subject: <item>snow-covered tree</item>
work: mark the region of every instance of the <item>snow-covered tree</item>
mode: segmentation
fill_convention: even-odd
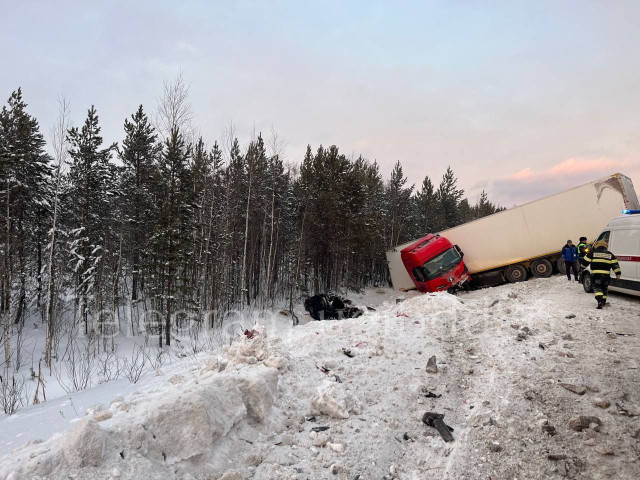
[[[79,130],[76,126],[68,131],[69,151],[71,162],[69,173],[69,189],[67,193],[68,211],[68,219],[72,227],[69,247],[74,259],[73,269],[76,277],[76,286],[78,294],[80,319],[84,326],[85,334],[89,333],[89,316],[95,296],[100,285],[101,262],[105,253],[106,241],[110,234],[115,212],[113,207],[115,203],[116,171],[110,161],[115,144],[101,149],[103,140],[100,134],[99,118],[95,109],[92,105],[83,126]]]

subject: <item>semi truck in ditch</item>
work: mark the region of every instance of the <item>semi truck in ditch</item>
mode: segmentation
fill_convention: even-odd
[[[506,282],[526,281],[529,275],[536,277],[549,277],[556,271],[565,272],[560,250],[566,241],[584,236],[591,242],[600,234],[604,226],[623,211],[640,209],[639,201],[630,178],[618,173],[583,185],[436,233],[430,233],[419,239],[399,245],[386,252],[391,280],[395,290],[417,289],[423,292],[449,291],[475,285],[495,285]]]

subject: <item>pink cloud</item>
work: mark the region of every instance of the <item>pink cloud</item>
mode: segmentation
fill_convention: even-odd
[[[577,173],[583,174],[588,173],[596,173],[600,172],[617,173],[617,169],[624,168],[630,164],[626,161],[617,160],[606,158],[589,159],[573,158],[569,158],[549,168],[535,172],[529,167],[523,169],[514,174],[504,177],[507,179],[517,181],[526,181],[558,176],[559,175],[566,175],[573,176]]]
[[[599,158],[570,158],[544,169],[534,170],[529,166],[516,172],[494,180],[487,189],[490,197],[503,206],[510,207],[530,201],[583,184],[614,173],[624,173],[624,168],[632,166],[629,161],[603,157]]]

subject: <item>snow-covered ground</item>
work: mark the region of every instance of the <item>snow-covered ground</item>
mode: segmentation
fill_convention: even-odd
[[[470,479],[597,478],[638,479],[640,462],[640,300],[611,294],[611,305],[599,311],[592,296],[584,293],[580,285],[559,276],[461,294],[396,294],[385,289],[351,297],[356,303],[376,307],[358,319],[312,322],[290,329],[290,319],[273,317],[252,340],[244,337],[217,354],[201,354],[178,360],[130,386],[123,379],[24,409],[0,423],[0,479],[252,479]],[[445,414],[444,421],[453,428],[453,442],[445,443],[436,430],[421,422],[425,411]],[[427,372],[427,361],[435,354],[438,373]]]

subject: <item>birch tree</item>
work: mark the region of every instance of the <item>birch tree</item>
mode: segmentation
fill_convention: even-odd
[[[53,208],[49,241],[49,256],[47,270],[47,295],[46,314],[45,318],[47,329],[45,352],[45,363],[47,367],[51,368],[52,351],[53,341],[56,329],[56,314],[55,310],[56,302],[56,279],[55,262],[57,241],[59,198],[61,183],[62,167],[68,158],[68,147],[67,132],[70,128],[70,105],[67,97],[63,95],[58,99],[58,117],[50,133],[51,142],[54,153],[55,167],[55,188],[53,198]]]

